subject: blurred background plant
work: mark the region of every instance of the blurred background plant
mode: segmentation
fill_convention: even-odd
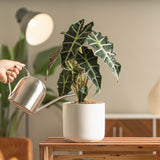
[[[11,106],[10,102],[8,100],[9,91],[8,84],[6,84],[0,83],[1,102],[0,103],[0,137],[16,137],[17,135],[18,128],[25,113],[19,109],[15,107]],[[27,48],[28,50],[28,45],[25,38],[21,32],[18,42],[15,45],[12,50],[9,50],[9,47],[6,45],[2,45],[1,49],[0,58],[1,59],[7,59],[12,60],[19,61],[26,64],[27,62],[28,57],[28,53]],[[49,57],[56,51],[58,47],[54,47],[49,49],[48,49],[38,53],[33,65],[34,71],[34,76],[39,75],[45,76],[46,74],[47,69],[47,65],[49,61]],[[52,89],[47,87],[47,93],[45,98],[43,102],[43,104],[45,104],[51,100],[52,100],[57,97],[56,93]],[[24,70],[22,70],[12,84],[12,89],[14,88],[17,83],[22,77],[26,76],[26,74]],[[54,72],[57,67],[60,63],[60,57],[59,57],[51,68],[49,74],[49,76],[54,74]],[[61,109],[61,102],[65,102],[67,100],[63,99],[54,104],[54,106],[59,107],[57,108]]]

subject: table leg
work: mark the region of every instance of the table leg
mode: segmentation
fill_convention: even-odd
[[[45,146],[44,149],[44,160],[49,160],[49,150],[48,146]]]
[[[44,160],[44,148],[45,147],[41,146],[39,148],[39,160]]]
[[[45,146],[44,149],[44,160],[53,160],[53,152],[52,147],[48,146]]]
[[[48,149],[49,156],[49,160],[53,160],[54,154],[54,153],[53,149],[50,145]]]

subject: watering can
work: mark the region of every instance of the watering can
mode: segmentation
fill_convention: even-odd
[[[40,107],[40,105],[45,97],[46,93],[46,88],[43,82],[36,78],[31,76],[28,70],[29,69],[24,68],[27,74],[27,76],[22,78],[17,84],[13,90],[12,92],[11,87],[10,81],[8,84],[9,86],[10,95],[9,93],[8,99],[11,103],[20,108],[24,111],[30,114],[33,114],[41,110],[63,98],[69,97],[70,96],[74,96],[74,94],[65,95],[60,97],[58,97],[55,99]]]

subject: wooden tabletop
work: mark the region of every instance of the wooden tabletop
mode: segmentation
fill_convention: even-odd
[[[160,137],[106,137],[101,141],[97,142],[85,143],[80,143],[70,142],[66,141],[63,137],[48,137],[46,140],[40,143],[40,146],[48,146],[52,145],[53,146],[59,145],[71,146],[75,146],[98,145],[105,145],[110,146],[108,145],[123,146],[134,145],[151,146],[160,146]]]

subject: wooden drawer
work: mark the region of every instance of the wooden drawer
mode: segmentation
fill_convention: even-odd
[[[158,118],[156,121],[157,125],[156,126],[157,131],[156,129],[157,133],[156,132],[158,138],[159,136],[160,138],[160,120]]]
[[[153,133],[152,132],[152,120],[145,119],[135,120],[126,120],[121,119],[123,120],[106,120],[105,132],[105,136],[108,137],[152,137]]]

